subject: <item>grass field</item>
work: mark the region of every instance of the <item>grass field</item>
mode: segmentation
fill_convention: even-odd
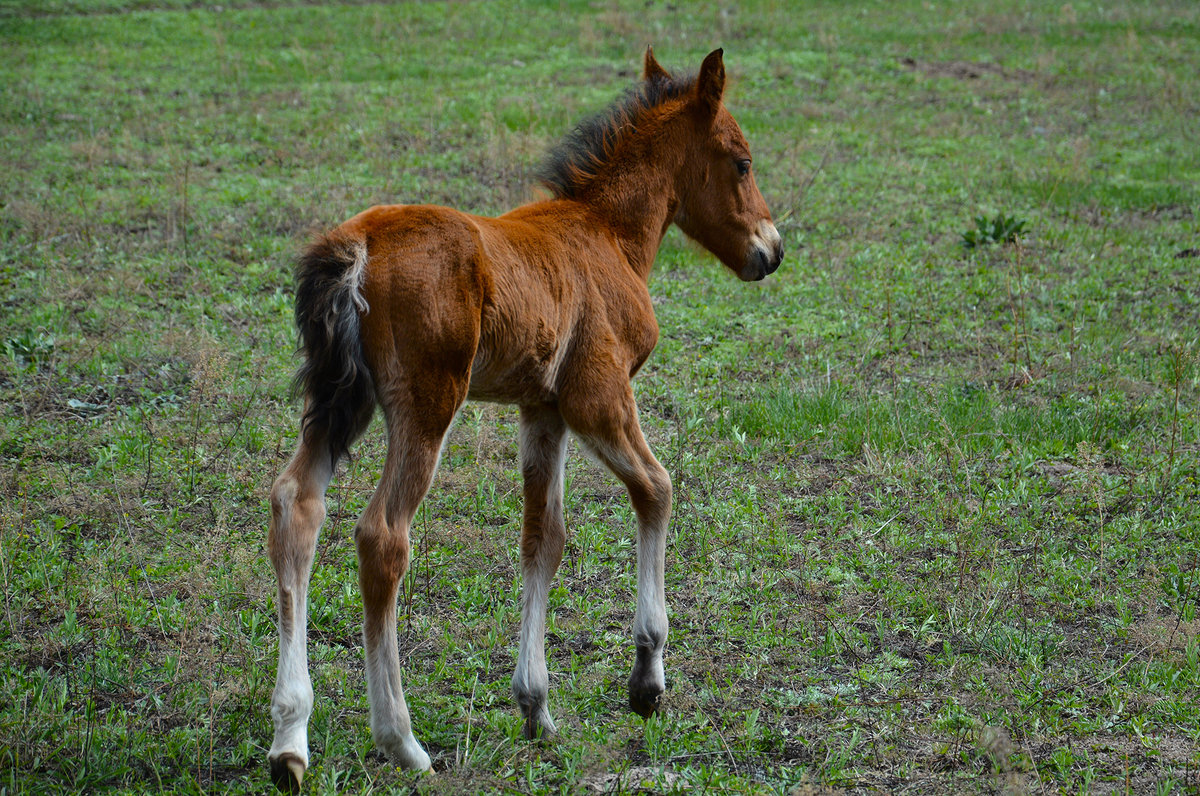
[[[732,80],[727,100],[755,150],[755,167],[790,254],[773,278],[746,286],[672,231],[650,282],[663,333],[659,348],[635,383],[647,435],[677,487],[668,559],[667,715],[646,725],[625,708],[634,588],[632,511],[616,480],[574,450],[567,471],[568,554],[551,595],[548,652],[557,742],[527,745],[508,686],[516,651],[520,496],[515,410],[472,403],[463,410],[414,529],[415,563],[402,588],[400,633],[415,731],[434,757],[435,776],[397,772],[371,746],[365,696],[352,526],[371,491],[384,449],[376,427],[334,483],[311,592],[312,793],[826,792],[1200,793],[1200,124],[1200,6],[1190,2],[739,3],[579,2],[314,6],[280,1],[0,0],[0,791],[265,792],[276,645],[273,575],[264,552],[268,489],[296,438],[290,262],[311,229],[330,226],[374,203],[424,201],[495,214],[531,197],[538,158],[578,119],[603,107],[634,79],[646,43],[665,64],[691,70],[720,45]]]

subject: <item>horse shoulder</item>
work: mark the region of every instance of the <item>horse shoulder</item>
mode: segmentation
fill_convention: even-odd
[[[603,293],[608,323],[616,339],[617,347],[624,352],[623,365],[628,368],[628,376],[632,377],[641,367],[657,345],[660,331],[648,285],[638,274],[621,247],[613,243],[613,254],[606,267],[598,272],[597,276]]]
[[[564,265],[566,253],[536,214],[528,217],[470,217],[479,237],[481,256],[489,287],[481,311],[480,343],[472,371],[471,396],[483,399],[516,403],[552,401],[557,389],[559,370],[572,344],[582,306],[578,282]]]

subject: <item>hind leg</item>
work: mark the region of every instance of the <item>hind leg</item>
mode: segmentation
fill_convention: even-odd
[[[524,514],[521,545],[523,581],[523,598],[519,656],[512,680],[512,690],[525,718],[524,733],[526,738],[533,739],[554,734],[556,728],[547,708],[548,678],[544,649],[545,621],[549,586],[562,558],[565,541],[565,526],[563,518],[563,469],[566,445],[565,424],[556,409],[549,407],[522,407],[520,433],[521,464],[524,483]]]
[[[570,427],[625,485],[638,519],[637,554],[637,603],[633,632],[636,650],[635,662],[628,682],[630,706],[635,712],[647,718],[658,710],[665,687],[663,656],[668,628],[665,599],[664,572],[665,546],[673,491],[669,476],[650,450],[641,431],[632,391],[627,381],[614,381],[607,388],[597,382],[587,393],[562,404],[563,415]]]
[[[275,733],[268,757],[273,781],[284,792],[298,792],[308,763],[307,724],[313,706],[313,695],[307,661],[307,592],[316,540],[325,515],[325,493],[332,476],[333,464],[328,447],[320,435],[311,431],[303,435],[293,457],[271,489],[271,519],[268,538],[269,554],[278,579],[279,655],[276,685],[273,692],[271,712]]]
[[[389,432],[388,453],[381,482],[357,526],[355,534],[359,564],[359,575],[364,603],[364,644],[366,652],[366,671],[372,733],[376,745],[388,758],[404,768],[422,770],[430,768],[430,758],[412,733],[410,716],[402,688],[397,635],[397,593],[400,579],[408,569],[410,557],[410,527],[417,508],[428,489],[437,466],[443,437],[467,391],[465,379],[462,384],[448,384],[433,394],[451,397],[442,401],[392,403],[386,407]]]

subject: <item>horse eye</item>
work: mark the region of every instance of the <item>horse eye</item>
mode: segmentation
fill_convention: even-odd
[[[745,176],[749,173],[751,166],[751,161],[748,159],[739,159],[736,164],[739,176]]]

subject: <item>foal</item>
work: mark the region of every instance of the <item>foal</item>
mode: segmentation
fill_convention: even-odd
[[[307,724],[313,701],[306,651],[306,599],[316,539],[325,514],[324,496],[338,462],[381,406],[387,422],[388,448],[380,483],[354,530],[365,613],[364,639],[371,728],[375,742],[388,757],[405,768],[428,769],[431,760],[414,736],[402,689],[397,643],[396,588],[409,563],[411,520],[433,477],[445,433],[467,397],[520,406],[520,457],[525,489],[521,555],[524,582],[519,656],[511,684],[529,739],[553,733],[544,649],[547,590],[564,554],[563,469],[568,429],[625,484],[638,519],[636,657],[628,684],[631,709],[646,717],[656,711],[665,686],[662,655],[667,635],[663,566],[672,483],[643,438],[630,381],[652,351],[659,335],[647,281],[660,242],[672,222],[710,251],[743,280],[759,280],[776,270],[783,256],[782,242],[754,180],[747,141],[722,103],[725,79],[721,49],[707,55],[696,78],[675,79],[646,50],[643,81],[620,103],[576,129],[552,154],[541,177],[554,196],[491,220],[435,206],[379,206],[357,215],[312,244],[296,264],[296,314],[305,360],[296,377],[305,405],[298,448],[272,488],[269,552],[279,581],[279,664],[271,711],[276,734],[269,755],[273,781],[282,791],[298,790],[308,763]]]

